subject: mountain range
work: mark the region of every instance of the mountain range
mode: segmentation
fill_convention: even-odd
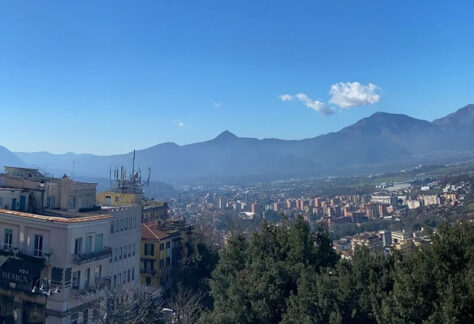
[[[406,115],[378,112],[336,132],[301,140],[262,139],[239,137],[226,130],[212,140],[182,146],[168,142],[137,151],[135,165],[152,169],[152,179],[166,181],[208,180],[238,177],[276,179],[286,177],[310,177],[328,175],[341,175],[360,172],[371,172],[423,163],[446,162],[464,158],[471,158],[474,154],[474,105],[470,104],[445,117],[430,122],[410,117]],[[15,165],[35,167],[55,174],[62,173],[71,173],[74,164],[74,173],[79,176],[108,178],[111,168],[122,165],[131,169],[133,153],[105,156],[68,153],[64,154],[12,152],[0,146],[0,165]]]

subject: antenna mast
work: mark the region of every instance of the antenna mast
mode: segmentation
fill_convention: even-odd
[[[132,171],[132,176],[134,176],[135,172],[134,165],[135,167],[135,148],[133,152],[133,156]]]

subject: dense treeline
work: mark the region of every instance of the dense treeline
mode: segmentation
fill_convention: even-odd
[[[213,302],[200,318],[200,323],[426,323],[474,323],[474,225],[466,223],[440,227],[432,237],[432,244],[408,254],[374,255],[363,249],[357,250],[352,261],[342,260],[334,253],[327,232],[320,230],[315,233],[311,231],[309,225],[299,218],[294,223],[280,226],[265,223],[248,240],[238,235],[232,238],[222,253],[210,280],[210,296]]]

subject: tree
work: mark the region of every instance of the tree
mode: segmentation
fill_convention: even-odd
[[[168,297],[178,293],[179,290],[191,291],[202,296],[200,302],[203,308],[212,308],[212,300],[209,295],[210,288],[209,285],[209,279],[213,270],[214,270],[219,259],[217,250],[206,238],[201,232],[194,232],[186,238],[184,242],[177,271],[174,277],[174,284],[171,290],[167,295]]]
[[[205,315],[203,322],[276,323],[280,321],[287,308],[287,298],[297,292],[297,284],[302,272],[306,267],[316,274],[326,267],[333,267],[336,263],[338,258],[332,248],[327,232],[322,230],[312,234],[309,225],[299,216],[294,223],[278,226],[263,222],[258,232],[254,233],[248,242],[243,237],[239,236],[231,240],[222,255],[211,281],[211,293],[214,300],[214,311]]]
[[[117,288],[103,287],[82,292],[81,299],[92,306],[92,313],[93,321],[108,324],[124,323],[135,324],[158,323],[163,323],[163,319],[160,312],[163,302],[157,290],[142,287],[128,286],[115,287]]]
[[[393,290],[383,304],[383,315],[382,320],[388,323],[469,323],[474,321],[474,278],[473,274],[474,264],[474,225],[467,223],[462,223],[451,226],[441,225],[432,236],[432,245],[426,248],[418,250],[406,255],[397,255],[393,272],[394,282]]]
[[[204,296],[202,292],[195,292],[189,289],[185,289],[182,285],[178,285],[177,289],[174,292],[168,304],[170,309],[173,311],[173,316],[171,317],[169,322],[179,324],[189,324],[196,323],[200,316],[202,309],[202,300]]]

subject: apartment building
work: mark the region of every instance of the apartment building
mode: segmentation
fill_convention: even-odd
[[[413,238],[413,232],[405,230],[401,230],[403,231],[393,231],[392,234],[392,241],[393,243],[397,243],[405,241]]]
[[[143,199],[142,204],[142,223],[146,223],[159,220],[166,220],[168,217],[168,212],[169,208],[167,203],[155,200],[151,200]]]
[[[32,213],[43,212],[47,210],[76,211],[86,211],[94,208],[95,204],[96,184],[83,182],[74,181],[66,175],[60,178],[47,177],[41,173],[37,169],[13,167],[6,166],[4,173],[0,174],[0,207],[6,209]]]
[[[126,284],[138,286],[140,281],[139,276],[141,233],[141,206],[136,205],[131,206],[111,207],[103,206],[101,210],[112,216],[110,227],[110,243],[113,248],[107,269],[107,273],[111,279],[112,287],[122,286]]]
[[[23,299],[16,301],[16,293],[4,296],[0,302],[0,318],[16,318],[18,323],[31,323],[42,322],[41,317],[49,323],[84,323],[97,316],[90,307],[85,306],[84,296],[99,288],[129,285],[139,285],[140,240],[141,234],[141,205],[125,205],[123,200],[112,198],[107,194],[103,195],[105,202],[115,203],[115,206],[96,206],[96,184],[73,181],[66,175],[59,179],[44,176],[38,170],[22,168],[6,167],[6,172],[0,175],[0,200],[9,211],[0,212],[0,224],[5,223],[5,228],[0,227],[0,238],[4,244],[6,256],[15,261],[0,260],[7,268],[2,287],[9,287],[18,284],[8,282],[10,278],[17,278],[22,268],[21,261],[25,253],[25,245],[30,249],[26,255],[36,261],[38,256],[48,259],[46,265],[39,263],[40,275],[37,270],[29,280],[30,287],[22,289],[26,294],[25,300],[34,303],[34,308],[29,305],[19,307]],[[31,293],[33,285],[30,281],[37,282],[38,289],[48,283],[62,292],[56,296],[51,294],[43,304],[37,294]],[[133,203],[137,198],[135,194],[128,194],[126,198],[133,197]],[[18,224],[23,224],[24,220],[31,222],[20,228]],[[39,255],[37,246],[45,249]],[[14,244],[25,241],[20,247]],[[23,309],[33,310],[33,315]],[[33,235],[31,230],[40,233]]]
[[[109,279],[105,275],[112,249],[110,245],[110,215],[85,214],[80,217],[72,218],[40,215],[1,209],[0,214],[0,316],[8,323],[73,323],[93,321],[94,312],[89,303],[84,302],[83,296],[88,290],[99,288],[108,284]]]
[[[173,247],[173,240],[179,237],[179,232],[168,233],[159,229],[156,222],[141,224],[141,260],[140,264],[141,280],[141,284],[145,286],[163,287],[167,286],[170,278],[173,260],[173,255],[172,251]]]
[[[372,233],[363,233],[359,234],[355,234],[353,238],[351,243],[352,249],[354,252],[358,246],[360,247],[364,246],[366,247],[372,252],[382,251],[383,249],[383,238],[376,234]]]

